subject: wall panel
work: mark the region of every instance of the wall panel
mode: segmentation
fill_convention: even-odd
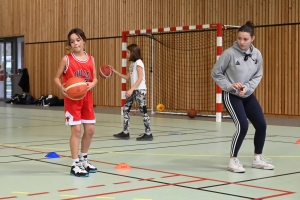
[[[83,29],[89,39],[86,50],[95,57],[97,68],[105,63],[110,63],[121,71],[121,42],[120,35],[123,30],[128,30],[212,23],[220,22],[224,24],[241,25],[250,19],[257,25],[281,24],[300,23],[300,0],[251,0],[164,0],[89,0],[85,1],[77,0],[1,0],[0,7],[0,22],[1,26],[0,37],[6,37],[23,35],[25,39],[25,66],[29,70],[32,93],[36,98],[45,93],[61,95],[59,91],[53,83],[53,78],[60,59],[67,52],[64,43],[68,32],[71,28],[78,27]],[[295,25],[260,27],[256,29],[256,39],[254,43],[262,52],[264,59],[264,77],[256,92],[258,98],[266,114],[277,115],[295,116],[300,115],[299,107],[300,71],[299,67],[300,47],[299,43],[300,25]],[[121,78],[114,76],[108,80],[99,79],[99,84],[94,90],[95,105],[108,106],[120,106]]]

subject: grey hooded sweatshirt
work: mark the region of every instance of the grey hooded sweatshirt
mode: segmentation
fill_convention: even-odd
[[[225,50],[219,58],[212,70],[212,76],[214,80],[221,88],[223,90],[235,95],[238,95],[240,89],[236,90],[233,90],[232,87],[233,84],[239,82],[246,87],[246,93],[241,98],[245,98],[251,95],[259,84],[261,79],[263,75],[263,68],[262,66],[263,62],[261,52],[251,44],[249,49],[246,54],[239,46],[237,42],[234,42],[233,46]]]

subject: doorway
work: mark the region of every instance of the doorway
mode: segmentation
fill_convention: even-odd
[[[0,64],[0,100],[5,100],[11,99],[14,94],[22,94],[22,89],[17,85],[21,77],[21,71],[23,68],[24,64],[23,60],[24,56],[24,37],[12,37],[10,38],[0,38],[0,59],[1,57]]]

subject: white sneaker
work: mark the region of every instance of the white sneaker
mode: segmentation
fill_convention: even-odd
[[[80,156],[79,155],[80,163],[81,161],[83,167],[84,167],[87,172],[91,173],[95,173],[97,172],[97,168],[90,163],[87,157],[87,155],[82,157]]]
[[[227,170],[232,172],[239,173],[244,173],[246,171],[243,167],[242,163],[236,158],[230,158],[230,160]]]
[[[70,175],[78,177],[89,177],[89,174],[82,165],[82,163],[80,162],[76,162],[74,166],[73,164],[71,167]]]
[[[273,162],[272,161],[271,159],[266,158],[262,155],[258,155],[260,156],[255,156],[254,160],[253,161],[252,167],[254,168],[268,170],[273,170],[275,167],[269,163]]]

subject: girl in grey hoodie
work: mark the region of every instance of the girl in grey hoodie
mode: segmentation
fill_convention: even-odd
[[[274,169],[274,166],[270,164],[270,159],[265,158],[262,153],[266,135],[266,122],[260,105],[253,93],[260,82],[263,75],[263,59],[260,51],[254,47],[252,43],[255,39],[254,32],[254,25],[249,20],[245,25],[241,26],[238,31],[237,40],[232,46],[224,51],[212,69],[212,76],[215,81],[222,89],[222,96],[223,102],[228,112],[231,116],[236,127],[236,131],[233,136],[230,153],[230,159],[227,170],[234,172],[241,173],[245,172],[242,163],[237,159],[238,152],[247,133],[249,124],[248,118],[255,128],[254,145],[254,157],[252,167],[255,168],[270,170]]]

